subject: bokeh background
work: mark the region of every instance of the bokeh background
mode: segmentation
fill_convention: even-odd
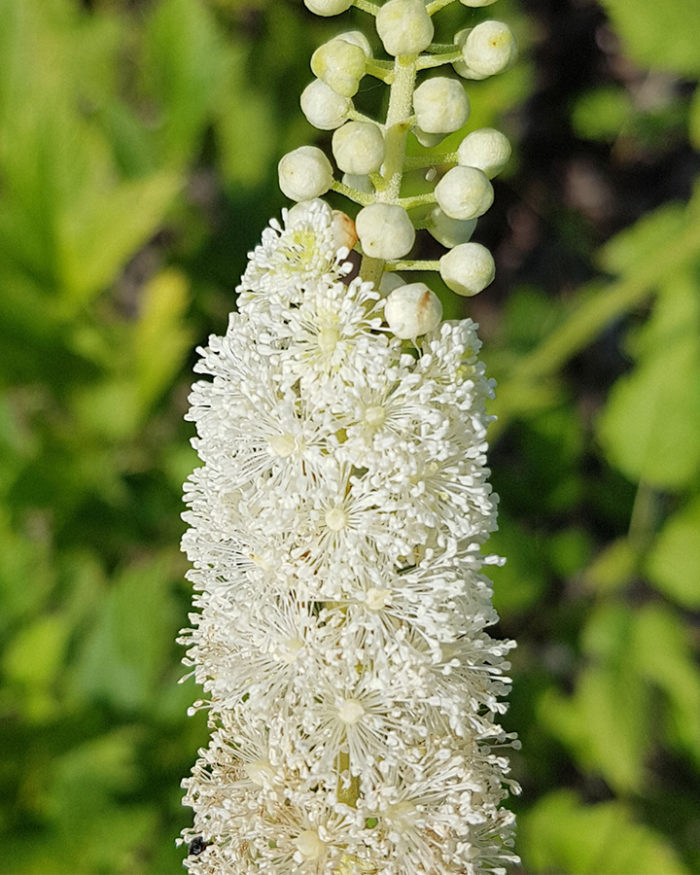
[[[360,12],[325,21],[309,15],[299,0],[0,0],[0,871],[6,875],[163,875],[182,871],[174,837],[189,820],[178,786],[207,736],[203,718],[185,716],[198,691],[182,675],[175,635],[186,624],[190,595],[179,550],[181,483],[196,463],[183,417],[196,344],[224,329],[246,253],[284,203],[276,185],[275,161],[291,147],[322,140],[297,109],[312,50],[322,41],[364,19]],[[468,86],[474,110],[469,126],[494,125],[512,136],[515,157],[496,183],[496,202],[475,236],[494,250],[499,268],[497,283],[471,302],[442,291],[448,316],[468,314],[480,321],[488,367],[500,386],[491,438],[493,479],[501,498],[501,527],[490,545],[509,561],[494,573],[500,635],[518,638],[509,726],[520,733],[524,749],[514,755],[523,873],[542,875],[689,875],[700,872],[700,674],[696,657],[700,626],[700,197],[693,186],[700,166],[700,3],[689,0],[503,0],[489,9],[450,8],[439,15],[445,33],[490,16],[509,21],[523,47],[518,65],[502,76]],[[357,103],[371,111],[380,110],[384,89],[367,79]]]

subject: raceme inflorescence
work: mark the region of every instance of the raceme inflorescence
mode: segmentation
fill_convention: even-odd
[[[371,15],[386,58],[374,58],[369,38],[359,30],[342,33],[316,50],[310,64],[316,77],[301,95],[302,110],[312,125],[332,133],[333,164],[320,148],[302,145],[279,162],[279,185],[295,205],[271,222],[248,261],[225,337],[211,336],[195,369],[208,378],[194,383],[189,417],[198,427],[194,444],[203,463],[185,483],[187,531],[182,542],[192,565],[195,612],[181,639],[204,697],[192,707],[208,709],[211,739],[183,784],[195,824],[183,833],[191,873],[368,873],[390,875],[503,873],[513,861],[513,816],[502,803],[518,787],[508,776],[507,749],[518,743],[498,723],[509,688],[507,655],[514,643],[492,639],[487,630],[497,621],[485,566],[501,560],[482,551],[496,524],[496,500],[488,481],[485,404],[494,392],[478,356],[476,326],[470,319],[443,322],[441,301],[425,282],[406,282],[404,271],[433,269],[457,294],[475,295],[494,279],[494,261],[485,247],[470,240],[477,221],[494,199],[490,180],[506,163],[511,151],[505,136],[492,129],[472,130],[453,153],[429,153],[445,136],[466,126],[470,108],[462,79],[481,79],[505,69],[514,60],[514,38],[503,23],[487,20],[456,34],[451,45],[434,45],[433,15],[454,0],[389,0],[381,6],[359,0],[353,4]],[[352,101],[367,74],[390,86],[388,109],[383,124],[357,112]],[[425,229],[448,250],[437,262],[410,260],[417,230]],[[403,195],[403,174],[420,168],[437,185],[418,195]],[[312,13],[338,15],[353,5],[349,0],[304,0]],[[322,199],[331,190],[360,205],[354,220]],[[426,159],[405,154],[409,134],[426,148]],[[439,65],[450,65],[461,78],[433,74]],[[466,6],[487,6],[491,0],[460,0]]]

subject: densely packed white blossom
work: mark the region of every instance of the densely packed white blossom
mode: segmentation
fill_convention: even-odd
[[[382,326],[384,302],[369,282],[348,278],[347,249],[334,247],[333,213],[319,201],[285,227],[273,223],[251,257],[225,337],[211,337],[196,369],[211,378],[194,384],[190,417],[197,425],[196,447],[203,463],[186,484],[188,531],[184,539],[196,592],[187,659],[206,696],[213,736],[184,785],[196,818],[186,840],[201,835],[207,844],[186,859],[192,873],[471,873],[502,872],[510,859],[511,814],[500,806],[507,792],[507,764],[500,749],[511,741],[497,722],[508,687],[506,655],[512,643],[492,640],[486,629],[496,621],[481,548],[495,524],[495,500],[487,480],[484,403],[493,390],[477,357],[479,344],[472,321],[446,322],[419,340],[412,353]]]
[[[507,67],[515,56],[512,34],[501,22],[487,21],[457,35],[453,44],[433,45],[433,15],[455,0],[353,0],[375,18],[374,38],[393,59],[373,58],[370,41],[359,31],[343,32],[316,50],[310,64],[317,78],[301,95],[302,110],[311,123],[332,134],[332,154],[343,181],[335,182],[333,164],[318,146],[300,146],[281,158],[278,167],[280,188],[296,204],[266,229],[245,270],[226,334],[202,349],[189,417],[197,426],[196,448],[203,463],[185,484],[188,530],[184,538],[195,591],[192,628],[182,633],[189,665],[205,696],[192,707],[208,709],[211,739],[184,785],[195,823],[182,834],[189,847],[185,864],[194,875],[249,873],[372,875],[502,875],[513,861],[513,816],[502,803],[517,786],[508,776],[507,748],[517,743],[499,724],[509,686],[507,655],[514,643],[492,639],[487,631],[497,620],[484,567],[499,560],[482,552],[496,524],[496,500],[488,481],[485,403],[494,391],[477,356],[480,345],[472,320],[441,322],[442,302],[428,284],[404,280],[403,271],[434,269],[458,295],[476,295],[494,279],[495,263],[486,247],[469,239],[494,198],[490,179],[503,169],[511,152],[505,136],[489,128],[471,131],[454,153],[405,159],[409,132],[427,149],[466,124],[470,105],[461,79],[421,75],[437,66],[451,66],[467,79],[483,78]],[[392,88],[385,122],[357,113],[353,100],[365,75],[373,75]],[[449,252],[432,262],[410,259],[418,235],[424,229]],[[422,172],[435,189],[403,197],[401,180],[407,168]],[[354,220],[317,198],[336,191],[360,204]],[[350,0],[304,0],[307,7],[323,17],[342,14]],[[359,271],[349,252],[358,246],[363,257]],[[492,0],[461,0],[466,6],[488,6]]]

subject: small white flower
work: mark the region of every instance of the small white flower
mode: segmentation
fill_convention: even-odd
[[[319,148],[310,146],[302,146],[283,156],[278,165],[279,185],[284,194],[292,200],[299,201],[315,198],[325,194],[331,186],[333,179],[333,171],[329,160]]]
[[[469,111],[469,101],[462,85],[458,80],[447,77],[434,77],[424,81],[414,92],[413,102],[417,125],[424,133],[447,133],[455,131],[462,127],[468,119]]]
[[[376,22],[376,29],[387,53],[393,56],[415,55],[426,49],[433,39],[434,29],[432,21],[426,10],[423,0],[389,0],[377,11]]]
[[[435,187],[435,196],[438,204],[444,213],[451,218],[457,219],[462,221],[477,218],[485,213],[493,203],[494,195],[492,186],[487,177],[481,170],[472,167],[458,166],[448,171]]]
[[[375,203],[361,209],[357,215],[355,222],[359,239],[364,252],[371,257],[389,260],[403,257],[410,251],[415,240],[415,229],[405,210],[401,206],[379,203]]]

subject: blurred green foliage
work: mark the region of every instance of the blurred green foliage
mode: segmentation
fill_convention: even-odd
[[[207,736],[202,720],[184,715],[197,690],[181,676],[175,637],[186,621],[190,596],[179,551],[181,482],[195,463],[183,418],[193,345],[212,331],[222,332],[245,255],[280,204],[273,164],[284,151],[314,135],[296,108],[311,52],[338,24],[310,18],[296,0],[110,0],[3,0],[0,9],[0,591],[1,873],[177,873],[182,855],[173,839],[187,819],[178,785]],[[600,247],[581,243],[593,280],[554,297],[532,280],[516,284],[485,326],[485,357],[500,385],[493,436],[494,481],[502,500],[501,528],[490,546],[510,560],[493,574],[503,634],[518,637],[510,724],[523,738],[513,767],[526,792],[517,802],[524,872],[536,875],[689,875],[700,870],[700,674],[696,658],[700,590],[700,200],[699,192],[687,202],[662,203]],[[700,11],[694,0],[603,0],[630,63],[661,70],[686,85],[648,107],[618,81],[585,89],[570,107],[572,129],[582,140],[655,150],[672,136],[700,146],[699,54]],[[516,118],[533,83],[529,5],[503,0],[499,14],[517,29],[524,49],[520,65],[498,80],[473,84],[474,126]],[[585,386],[575,363],[600,356],[603,342],[615,345],[617,359],[600,387]],[[379,96],[370,88],[357,99],[371,106]],[[461,7],[449,16],[482,15]]]

